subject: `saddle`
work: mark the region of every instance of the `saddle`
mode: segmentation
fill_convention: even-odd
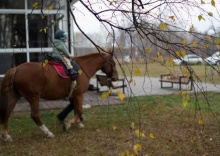
[[[43,61],[48,60],[48,64],[51,64],[53,66],[60,77],[69,79],[74,80],[79,76],[79,72],[78,71],[80,70],[80,66],[74,61],[71,60],[71,63],[73,67],[74,73],[75,74],[68,74],[68,71],[65,65],[60,61],[53,58],[49,56],[46,56],[45,60]]]

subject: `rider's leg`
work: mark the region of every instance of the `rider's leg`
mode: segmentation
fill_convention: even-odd
[[[64,120],[67,116],[74,108],[74,104],[70,102],[70,104],[65,107],[57,116],[57,117],[61,123],[62,122],[64,121]]]
[[[73,99],[69,99],[70,103],[70,104],[65,107],[57,116],[58,120],[63,123],[63,122],[69,113],[73,110],[74,110],[74,100]],[[84,119],[81,117],[80,118],[80,119],[83,123]]]
[[[76,74],[75,73],[73,67],[71,64],[70,60],[68,58],[64,57],[63,56],[63,60],[62,60],[66,67],[67,67],[68,73],[70,75]]]

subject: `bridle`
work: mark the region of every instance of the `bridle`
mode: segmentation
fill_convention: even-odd
[[[108,58],[110,59],[106,60],[106,62],[104,62],[109,64],[111,69],[109,70],[111,70],[111,74],[106,74],[109,79],[112,79],[114,70],[113,68],[117,67],[116,66],[112,58]]]

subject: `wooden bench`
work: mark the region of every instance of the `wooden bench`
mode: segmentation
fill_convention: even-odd
[[[179,90],[182,90],[182,84],[186,85],[189,84],[190,84],[190,88],[188,89],[192,90],[193,86],[193,78],[190,73],[190,76],[186,75],[183,71],[179,70],[173,70],[175,71],[170,72],[172,73],[166,74],[161,75],[161,77],[159,81],[161,82],[161,88],[173,88],[173,84],[179,84]],[[171,83],[171,86],[163,86],[163,83]]]
[[[117,80],[118,81],[121,81],[122,82],[121,86],[120,84],[114,85],[116,84],[112,83],[117,81],[112,81],[111,79],[107,78],[107,76],[102,74],[103,75],[99,74],[96,74],[97,84],[97,93],[99,90],[99,84],[102,86],[107,86],[110,90],[110,88],[115,89],[123,88],[121,89],[123,89],[123,93],[125,93],[125,87],[127,87],[127,85],[125,83],[125,79],[122,78]]]

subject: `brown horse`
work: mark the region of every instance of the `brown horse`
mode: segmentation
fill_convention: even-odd
[[[71,81],[70,79],[64,79],[60,77],[52,66],[48,64],[44,67],[41,63],[33,62],[24,63],[16,67],[11,69],[6,73],[2,83],[0,97],[0,123],[2,123],[2,137],[3,141],[8,142],[12,141],[11,136],[7,133],[8,122],[10,115],[14,108],[18,100],[23,97],[29,102],[31,110],[31,117],[43,132],[49,137],[54,137],[54,134],[48,130],[48,129],[42,122],[40,118],[39,111],[39,99],[54,100],[63,98],[68,96],[70,91]],[[78,123],[80,127],[84,127],[80,119],[82,112],[83,95],[87,91],[89,84],[90,79],[98,70],[102,70],[109,78],[118,79],[118,75],[112,55],[107,53],[93,53],[84,56],[76,57],[74,59],[82,69],[82,74],[79,75],[76,80],[76,86],[73,92],[71,97],[74,102],[74,108],[75,114],[73,118],[69,120],[66,124],[67,130],[71,125],[73,123]]]

